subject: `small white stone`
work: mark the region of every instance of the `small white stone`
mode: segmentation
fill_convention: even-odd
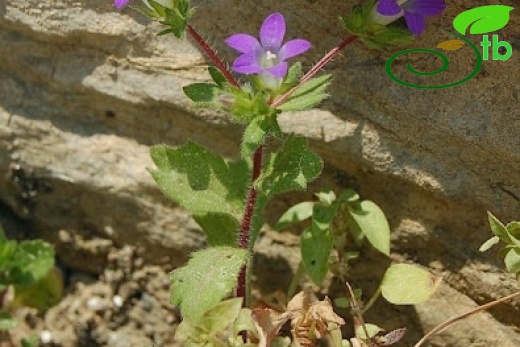
[[[51,342],[52,340],[52,332],[48,330],[44,330],[40,332],[40,340],[43,344],[47,344]]]
[[[92,310],[94,311],[98,311],[102,309],[103,309],[103,305],[102,300],[98,297],[92,297],[88,299],[87,303],[87,307]]]
[[[118,295],[115,295],[112,299],[113,304],[117,307],[122,307],[122,306],[124,302],[122,297]]]

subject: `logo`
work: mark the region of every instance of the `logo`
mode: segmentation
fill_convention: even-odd
[[[390,57],[386,62],[385,69],[390,78],[398,83],[412,88],[427,89],[439,89],[452,87],[467,82],[479,72],[484,60],[493,60],[504,61],[510,58],[512,54],[512,46],[508,42],[500,40],[497,34],[489,35],[488,34],[505,27],[509,21],[509,14],[514,8],[509,6],[501,5],[489,5],[471,9],[459,14],[453,21],[453,26],[457,33],[447,31],[443,31],[455,38],[450,40],[444,41],[438,44],[437,48],[449,51],[454,51],[467,46],[472,50],[475,55],[475,67],[469,75],[460,80],[449,84],[428,86],[429,85],[420,85],[407,82],[395,76],[392,70],[392,64],[394,60],[403,55],[411,53],[423,53],[432,54],[438,57],[442,60],[442,67],[434,71],[420,71],[413,68],[409,61],[406,66],[407,71],[415,75],[424,76],[430,76],[437,75],[447,70],[449,66],[449,60],[444,54],[436,50],[421,48],[410,49],[399,52]],[[469,34],[476,35],[483,35],[480,45],[482,48],[482,54],[479,48],[470,41],[464,37],[469,28]]]

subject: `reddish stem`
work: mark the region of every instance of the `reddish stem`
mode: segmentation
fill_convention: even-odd
[[[228,82],[235,87],[240,87],[237,81],[228,69],[226,65],[219,57],[217,53],[198,33],[191,25],[187,25],[187,31],[203,51],[210,59],[218,70],[223,74]]]
[[[261,169],[263,150],[263,146],[259,145],[256,149],[253,155],[253,167],[252,171],[251,184],[245,206],[245,210],[240,229],[238,244],[240,248],[248,249],[250,245],[249,245],[251,225],[257,196],[257,191],[253,184],[260,175]],[[237,289],[237,297],[241,297],[244,298],[244,306],[246,306],[247,278],[247,269],[244,265],[239,275]]]
[[[273,102],[271,106],[274,107],[280,106],[285,101],[304,83],[310,79],[319,71],[330,61],[343,49],[348,45],[354,42],[359,36],[352,35],[347,37],[338,45],[332,49],[317,63],[301,78],[299,84],[278,98]]]

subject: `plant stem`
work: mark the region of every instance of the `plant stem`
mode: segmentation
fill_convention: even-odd
[[[275,107],[279,106],[293,94],[299,87],[310,79],[319,71],[330,61],[343,49],[347,46],[355,41],[359,37],[355,35],[352,35],[345,38],[342,42],[332,49],[301,78],[299,84],[278,98],[273,102],[271,106]]]
[[[303,261],[300,261],[296,272],[294,276],[293,277],[287,292],[287,299],[290,300],[294,295],[299,284],[299,282],[301,278],[304,273],[304,270]]]
[[[478,307],[460,315],[452,318],[442,323],[436,327],[428,333],[420,340],[413,347],[419,347],[426,341],[432,337],[440,333],[454,324],[459,321],[472,315],[477,313],[488,309],[499,304],[520,296],[520,291],[510,295]]]
[[[379,297],[381,293],[381,286],[379,286],[379,287],[375,293],[373,295],[365,306],[362,311],[362,314],[365,314],[373,305],[377,300]]]
[[[212,61],[215,66],[225,77],[228,82],[235,87],[240,87],[237,81],[231,73],[224,62],[220,59],[217,53],[202,37],[191,25],[187,25],[187,30],[188,34],[192,37],[202,50],[208,57]]]
[[[361,340],[357,333],[357,326],[355,325],[361,325],[366,337],[366,341],[368,346],[373,346],[370,336],[367,330],[366,324],[363,317],[363,312],[361,311],[359,303],[358,303],[353,290],[349,282],[345,282],[348,289],[349,293],[351,297],[351,307],[356,317],[354,317],[356,337],[357,339]]]
[[[250,250],[250,235],[251,227],[257,196],[257,191],[253,184],[259,176],[261,171],[263,149],[263,145],[258,146],[253,155],[253,166],[252,171],[251,184],[245,206],[244,214],[240,228],[238,243],[238,247]],[[248,306],[250,298],[249,281],[249,277],[250,268],[248,259],[245,266],[242,268],[238,278],[237,292],[237,297],[241,297],[244,298],[243,305]]]

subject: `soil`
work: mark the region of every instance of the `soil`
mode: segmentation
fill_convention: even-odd
[[[169,279],[167,270],[156,265],[144,265],[141,259],[135,256],[135,250],[127,245],[121,249],[113,248],[109,254],[109,264],[103,273],[98,276],[81,272],[63,271],[66,288],[63,300],[56,306],[41,314],[33,309],[21,309],[16,312],[16,316],[21,324],[11,333],[12,346],[18,346],[20,339],[38,333],[43,346],[112,346],[116,347],[145,346],[175,346],[173,339],[174,326],[180,321],[178,313],[169,302]],[[2,341],[2,347],[11,345],[8,341]]]

